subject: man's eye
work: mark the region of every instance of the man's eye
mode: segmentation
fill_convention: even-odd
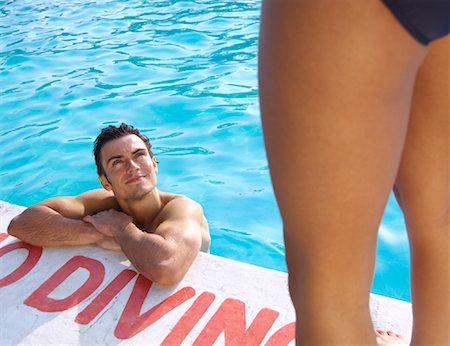
[[[122,162],[119,160],[115,160],[117,161],[113,161],[112,166],[115,166],[119,164],[120,163]]]

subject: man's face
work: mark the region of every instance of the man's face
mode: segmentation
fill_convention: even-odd
[[[137,135],[129,135],[113,140],[105,144],[101,151],[101,163],[108,179],[104,176],[99,177],[100,181],[106,190],[112,190],[117,198],[128,200],[138,200],[144,197],[156,187],[156,178],[157,168],[156,159],[151,157],[144,142]]]

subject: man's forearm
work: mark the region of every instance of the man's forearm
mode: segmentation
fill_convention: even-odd
[[[173,255],[165,243],[165,240],[161,236],[144,232],[131,223],[123,229],[115,233],[116,238],[123,252],[139,272],[151,280],[160,284],[170,285],[176,283],[184,276],[184,272],[180,272],[180,268],[173,267],[172,263]]]
[[[82,245],[94,244],[103,237],[93,226],[80,220],[67,218],[62,216],[54,210],[48,207],[40,205],[36,205],[27,209],[21,214],[15,217],[8,226],[8,233],[26,242],[36,246],[59,246]]]

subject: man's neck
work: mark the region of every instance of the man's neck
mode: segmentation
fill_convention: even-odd
[[[162,203],[159,191],[156,188],[148,194],[143,198],[138,200],[125,200],[117,199],[120,206],[123,212],[132,217],[136,226],[143,230],[148,230],[156,217],[159,213],[162,207]]]

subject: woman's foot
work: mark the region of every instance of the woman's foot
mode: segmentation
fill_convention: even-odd
[[[375,330],[377,343],[378,343],[378,346],[399,345],[408,345],[408,343],[402,336],[391,331],[377,330]]]

